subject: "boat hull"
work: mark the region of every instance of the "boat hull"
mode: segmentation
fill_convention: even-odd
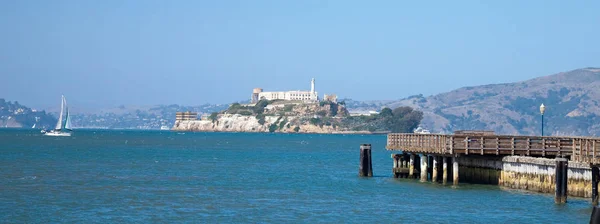
[[[59,136],[57,137],[67,136],[65,137],[71,136],[71,133],[67,132],[47,132],[43,134],[46,136]]]

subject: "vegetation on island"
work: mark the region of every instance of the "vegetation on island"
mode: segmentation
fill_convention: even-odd
[[[404,133],[411,132],[416,128],[417,128],[423,118],[423,112],[415,110],[410,107],[405,106],[396,108],[393,110],[387,107],[382,109],[379,114],[346,117],[341,124],[343,124],[355,131],[367,130],[373,132],[381,132],[390,131],[396,133]]]
[[[230,106],[225,112],[229,114],[238,114],[246,116],[257,115],[263,114],[264,110],[265,107],[271,103],[276,102],[276,101],[261,100],[258,102],[253,106],[242,105],[239,103],[234,103],[230,105]]]

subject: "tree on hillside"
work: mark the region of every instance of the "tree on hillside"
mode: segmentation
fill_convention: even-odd
[[[254,113],[258,114],[262,114],[264,112],[264,108],[270,103],[268,100],[263,100],[265,99],[258,101],[252,109]]]
[[[397,133],[405,133],[412,132],[416,128],[417,128],[423,118],[423,112],[414,110],[410,107],[405,106],[399,107],[393,110],[392,113],[393,115],[390,123],[391,127],[390,128],[392,132]]]
[[[269,101],[267,100],[263,100],[265,99],[258,101],[255,105],[255,107],[263,108],[267,106],[269,103]]]
[[[383,108],[379,114],[382,117],[389,117],[393,116],[393,113],[391,109],[386,107],[387,108]]]
[[[383,108],[380,113],[376,115],[360,116],[350,116],[343,119],[342,125],[352,130],[359,131],[363,130],[372,131],[390,131],[396,133],[410,133],[419,125],[423,117],[423,113],[420,111],[414,110],[410,107],[400,107],[393,110],[389,108]]]
[[[218,117],[218,113],[217,112],[213,112],[209,117],[209,118],[212,122],[216,121]]]

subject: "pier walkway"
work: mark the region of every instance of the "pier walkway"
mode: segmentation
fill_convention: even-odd
[[[405,152],[418,153],[426,153],[444,155],[454,155],[456,156],[474,154],[485,155],[513,155],[552,158],[560,157],[569,159],[570,161],[594,164],[600,164],[600,138],[584,137],[524,136],[495,135],[489,132],[460,132],[452,135],[430,134],[410,134],[394,133],[388,134],[387,144],[386,148],[389,150],[401,150]]]

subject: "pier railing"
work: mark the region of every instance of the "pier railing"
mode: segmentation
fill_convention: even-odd
[[[541,157],[569,157],[571,161],[589,163],[600,164],[600,138],[578,137],[543,136],[515,136],[484,134],[474,134],[468,135],[458,134],[452,135],[428,134],[390,133],[388,136],[386,149],[391,150],[402,150],[407,152],[422,153],[449,154],[449,155],[460,154],[467,155],[471,154],[488,155],[515,155]]]

